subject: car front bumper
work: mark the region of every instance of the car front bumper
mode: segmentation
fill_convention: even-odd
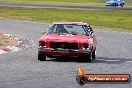
[[[87,55],[91,53],[91,50],[89,49],[64,49],[60,48],[56,49],[50,48],[39,48],[39,51],[45,53],[45,55],[50,56],[80,56]]]

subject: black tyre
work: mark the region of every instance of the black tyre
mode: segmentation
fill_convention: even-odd
[[[92,53],[92,59],[96,59],[95,49]]]
[[[46,60],[46,56],[43,52],[39,51],[38,52],[38,60],[41,61],[45,61]]]
[[[119,6],[123,7],[125,5],[122,4]]]
[[[90,62],[92,61],[91,53],[85,56],[84,57],[85,61]]]

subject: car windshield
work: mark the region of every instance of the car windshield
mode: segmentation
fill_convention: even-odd
[[[90,31],[89,27],[86,25],[82,25],[68,24],[54,24],[50,26],[48,32],[48,34],[53,34],[51,33],[60,34],[71,34],[76,35],[80,34],[85,35],[89,35]]]

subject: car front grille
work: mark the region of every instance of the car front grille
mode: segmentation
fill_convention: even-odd
[[[50,42],[50,48],[54,48],[54,49],[58,48],[67,49],[78,49],[78,43],[73,43],[61,42]]]

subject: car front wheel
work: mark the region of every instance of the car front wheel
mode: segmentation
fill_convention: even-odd
[[[96,59],[96,52],[95,49],[92,53],[92,59]]]
[[[92,60],[91,54],[86,55],[84,57],[85,61],[89,62],[93,61]]]
[[[43,52],[39,51],[38,52],[38,60],[41,61],[45,61],[46,60],[46,56]]]
[[[113,6],[116,7],[116,3],[114,3]]]

